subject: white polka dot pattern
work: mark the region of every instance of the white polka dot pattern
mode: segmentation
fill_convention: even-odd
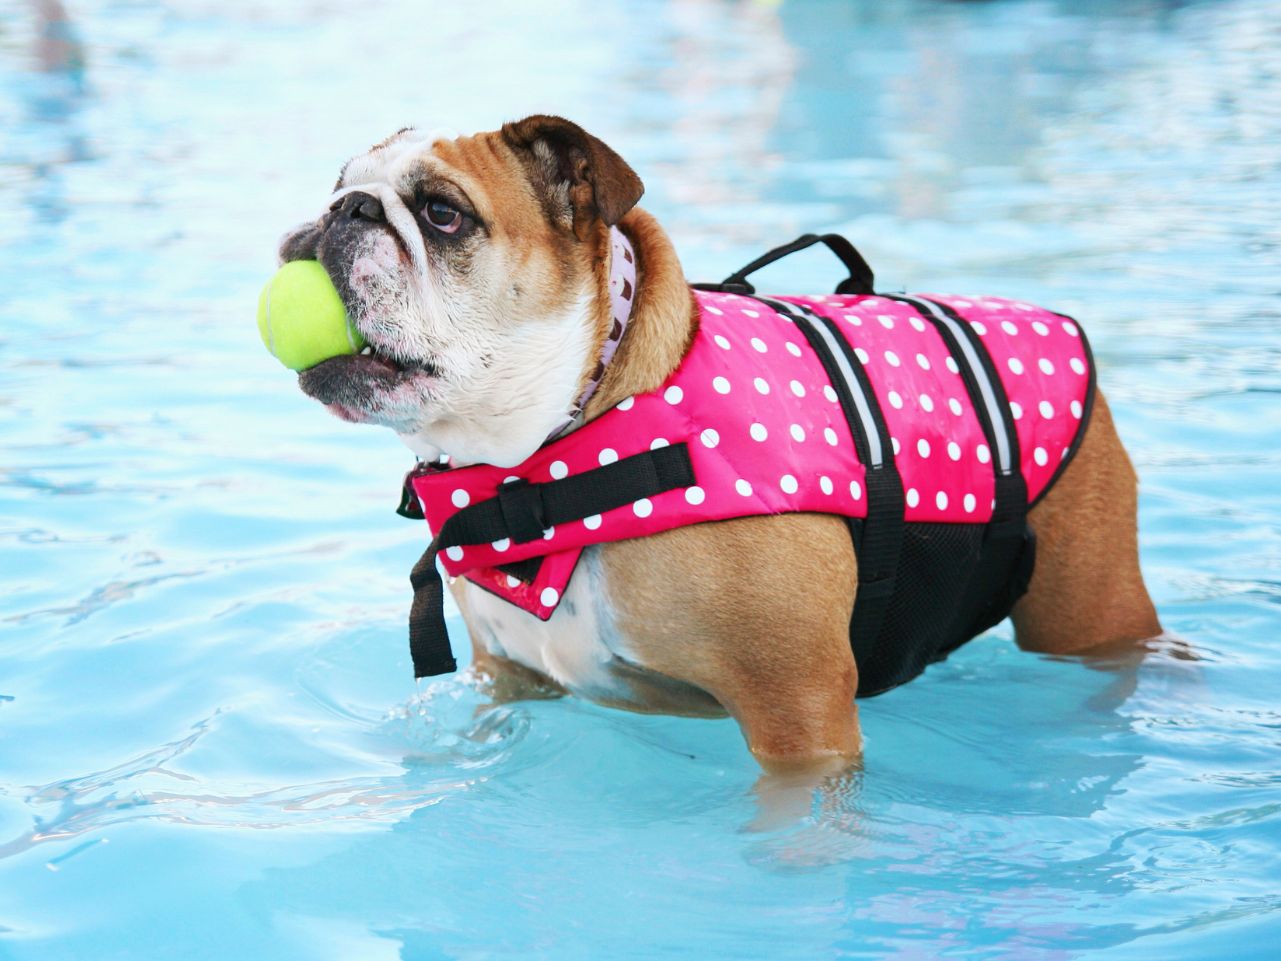
[[[989,297],[983,299],[985,320],[995,321],[982,341],[994,358],[1012,408],[1023,414],[1015,423],[1020,449],[1022,471],[1027,482],[1029,498],[1035,500],[1061,467],[1082,423],[1089,385],[1088,349],[1076,323],[1027,304]],[[944,296],[931,298],[961,312],[961,300]],[[987,503],[981,492],[975,491],[978,504]]]
[[[702,311],[701,330],[680,370],[654,392],[624,399],[615,409],[539,450],[524,463],[505,469],[482,466],[415,473],[412,483],[434,530],[455,513],[495,497],[499,483],[515,475],[537,483],[563,479],[647,451],[685,443],[697,482],[548,530],[532,543],[501,542],[448,548],[440,557],[448,574],[466,576],[541,617],[552,616],[584,545],[640,535],[702,520],[801,510],[865,516],[864,470],[835,390],[817,357],[791,322],[740,295],[696,292]],[[835,329],[850,342],[893,437],[894,461],[902,476],[909,521],[979,523],[989,518],[993,495],[991,451],[956,364],[934,323],[900,300],[842,295],[820,298],[785,297],[837,322]],[[1047,312],[995,298],[963,299],[926,295],[961,315],[991,354],[1012,410],[1021,413],[1015,424],[1029,497],[1036,497],[1063,463],[1084,421],[1089,385],[1088,351],[1077,325]],[[515,581],[495,565],[543,556],[534,584]]]

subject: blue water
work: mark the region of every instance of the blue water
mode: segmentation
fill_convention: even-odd
[[[1281,6],[1274,2],[721,2],[387,3],[89,0],[0,0],[0,959],[772,958],[1270,959],[1281,953],[1281,162]],[[566,113],[600,134],[637,167],[693,278],[713,279],[802,230],[838,227],[862,246],[885,288],[985,292],[1033,300],[1080,317],[1090,330],[1114,413],[1140,473],[1144,570],[1167,627],[1195,647],[1198,661],[1157,653],[1136,666],[1091,664],[1019,653],[1004,624],[912,684],[863,705],[866,768],[815,793],[809,815],[771,826],[759,821],[755,766],[733,723],[628,715],[571,699],[510,705],[488,714],[465,674],[414,688],[406,648],[407,575],[425,532],[391,513],[409,456],[389,433],[339,423],[306,399],[257,342],[252,306],[283,229],[316,214],[342,160],[407,122],[480,130],[536,110]],[[776,288],[820,292],[837,278],[818,253],[775,278]]]

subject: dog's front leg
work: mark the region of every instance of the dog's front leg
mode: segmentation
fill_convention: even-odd
[[[450,582],[451,592],[467,626],[472,648],[472,669],[480,684],[480,690],[491,700],[484,709],[514,701],[552,699],[562,697],[568,693],[565,687],[543,673],[497,652],[502,649],[495,634],[497,627],[475,611],[464,582],[459,579]],[[513,609],[516,620],[530,616]]]
[[[473,669],[481,684],[481,691],[491,700],[487,708],[516,701],[554,699],[565,696],[568,692],[553,680],[508,658],[494,654],[473,640]]]
[[[847,631],[857,584],[857,569],[848,529],[840,518],[810,513],[753,517],[676,529],[653,536],[611,544],[603,557],[609,592],[621,636],[626,638],[634,660],[645,668],[709,692],[739,723],[750,749],[765,770],[786,774],[847,764],[860,756],[861,741],[854,701],[858,678]]]
[[[769,832],[794,824],[813,813],[816,791],[826,790],[844,772],[861,769],[862,744],[855,699],[857,676],[847,634],[843,633],[810,649],[829,652],[823,662],[792,664],[781,674],[768,675],[769,683],[761,683],[759,676],[747,676],[728,683],[717,693],[732,715],[738,720],[752,752],[765,771],[754,786],[758,809],[749,829]]]
[[[828,656],[818,660],[796,659],[773,671],[758,666],[737,676],[724,676],[710,689],[728,712],[738,721],[752,753],[767,773],[779,775],[783,780],[808,777],[813,771],[823,776],[844,767],[861,756],[862,743],[855,701],[857,675],[847,636],[843,634],[833,643],[814,645],[829,650]]]

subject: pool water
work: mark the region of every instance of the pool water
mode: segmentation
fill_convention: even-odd
[[[1281,5],[1261,0],[1068,2],[480,2],[465,4],[90,0],[0,2],[0,909],[0,959],[770,958],[1271,959],[1281,935]],[[413,685],[406,646],[407,576],[426,531],[392,514],[410,456],[388,432],[342,424],[308,401],[257,341],[252,309],[283,229],[315,215],[342,161],[408,121],[474,131],[535,111],[563,112],[598,133],[636,166],[693,279],[717,279],[765,248],[817,227],[845,231],[875,266],[881,288],[989,293],[1031,300],[1080,317],[1091,334],[1114,415],[1140,472],[1143,567],[1166,626],[1196,650],[1195,661],[1160,652],[1134,666],[1021,654],[1003,624],[908,686],[864,703],[865,770],[827,784],[793,820],[761,821],[754,764],[733,722],[630,715],[571,699],[511,704],[489,712],[466,674]],[[765,290],[822,292],[838,275],[817,251],[762,279]]]

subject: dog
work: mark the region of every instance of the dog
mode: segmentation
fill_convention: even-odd
[[[451,139],[406,128],[345,164],[323,215],[282,239],[280,260],[319,259],[369,345],[362,354],[331,359],[299,374],[300,388],[346,421],[390,426],[425,465],[424,485],[450,475],[494,478],[485,497],[494,517],[529,494],[521,467],[671,384],[710,319],[707,296],[720,296],[751,317],[750,284],[733,284],[709,295],[691,290],[669,237],[637,203],[644,190],[639,176],[609,146],[566,119],[538,114],[485,133]],[[634,711],[735,717],[755,758],[769,772],[858,759],[862,746],[855,697],[875,664],[860,642],[858,607],[878,608],[871,586],[881,575],[865,558],[873,519],[846,516],[766,503],[741,516],[629,532],[621,539],[596,542],[583,529],[600,514],[567,513],[581,537],[556,589],[524,609],[472,576],[451,577],[450,587],[471,636],[475,669],[499,688],[570,693]],[[1133,645],[1162,632],[1138,565],[1135,473],[1091,372],[1082,424],[1045,492],[1030,508],[1021,492],[1002,558],[1003,578],[1020,580],[993,617],[1010,612],[1021,649],[1075,655],[1110,645]],[[835,326],[822,301],[764,301],[774,332],[805,327],[813,344],[779,334],[776,343],[808,358]],[[977,323],[961,323],[961,301],[914,302],[885,299],[882,320],[909,317],[918,329],[972,340]],[[989,532],[928,576],[966,580],[965,565],[991,548]],[[440,541],[440,517],[472,507],[473,494],[457,488],[428,515]],[[606,505],[623,472],[601,451],[601,497]],[[675,481],[684,492],[630,501],[693,503],[691,475]],[[498,566],[486,569],[521,591],[530,585]],[[919,591],[905,606],[931,615],[931,597]],[[827,357],[857,387],[856,379],[839,361],[846,344]],[[928,650],[915,672],[951,647]],[[1016,459],[1009,482],[1025,491]],[[494,551],[516,546],[507,537],[494,539]],[[630,290],[620,319],[619,287]]]

